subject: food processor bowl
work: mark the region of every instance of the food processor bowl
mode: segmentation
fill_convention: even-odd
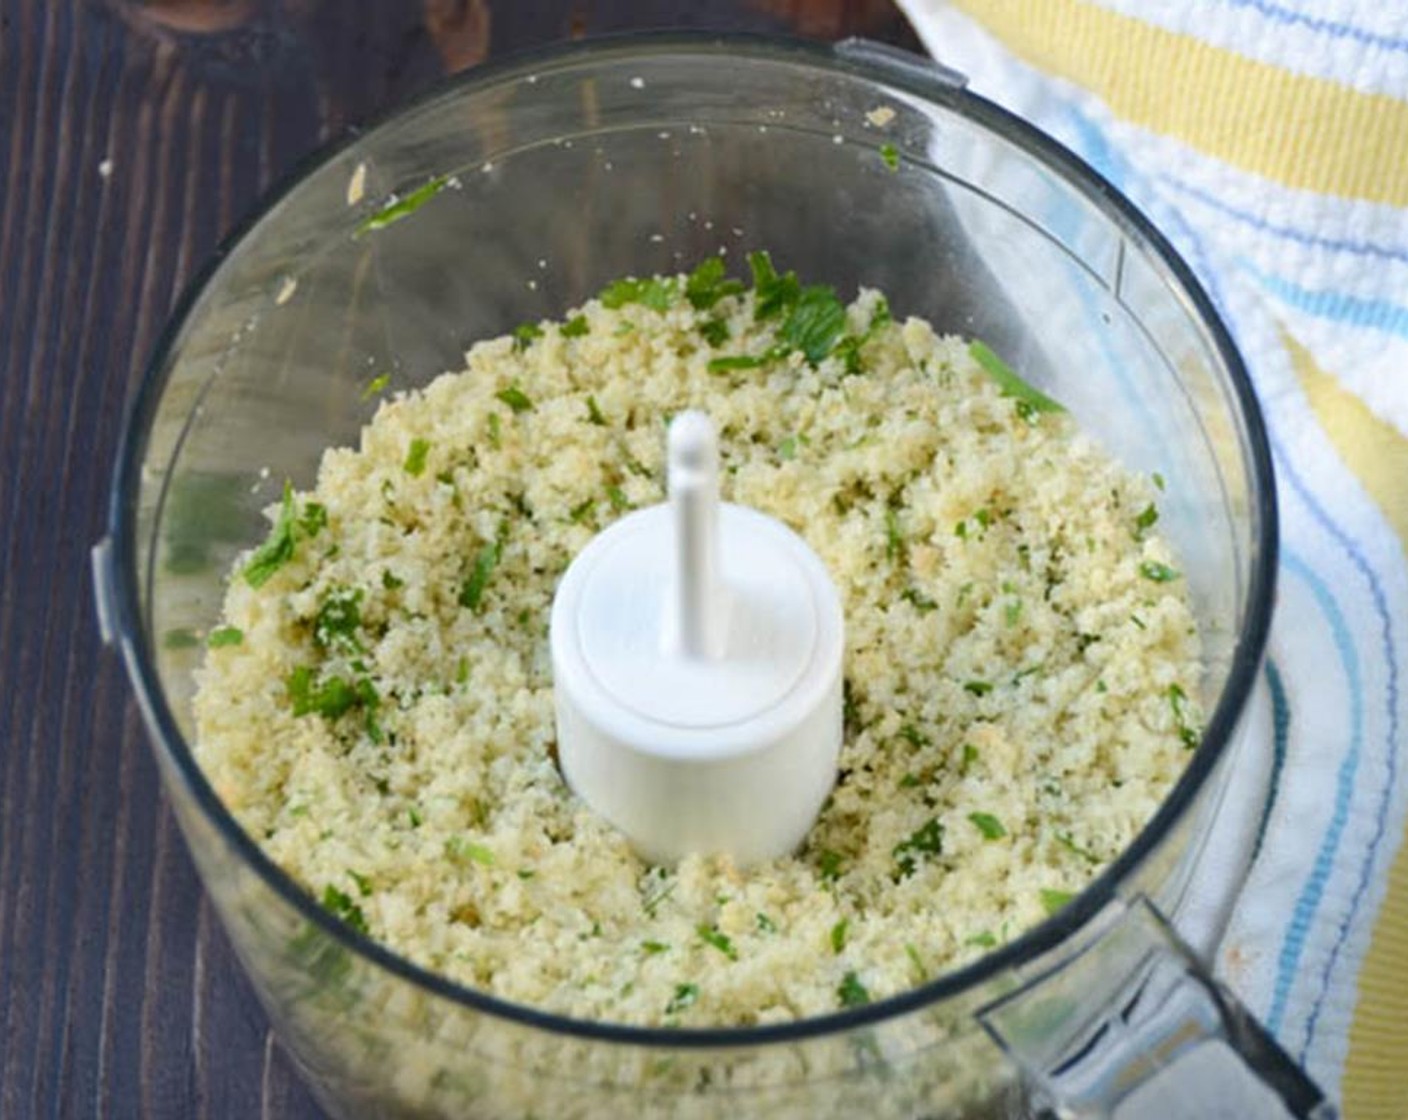
[[[128,422],[114,481],[109,534],[93,553],[104,631],[125,656],[171,802],[211,898],[278,1032],[326,1109],[342,1117],[927,1116],[1115,1115],[1188,1055],[1230,1054],[1228,1069],[1257,1068],[1295,1115],[1309,1115],[1319,1096],[1209,980],[1172,926],[1232,769],[1271,614],[1276,547],[1274,492],[1264,431],[1242,363],[1207,298],[1163,238],[1098,175],[1030,126],[964,89],[959,76],[899,51],[855,41],[831,47],[748,37],[647,36],[569,46],[470,71],[322,156],[281,188],[225,245],[186,296],[159,345]],[[232,561],[264,535],[262,513],[286,479],[307,488],[325,447],[353,443],[377,406],[363,391],[382,374],[401,390],[462,366],[467,344],[564,311],[620,276],[680,271],[717,252],[739,268],[752,249],[848,296],[860,285],[882,289],[895,311],[990,343],[1128,467],[1166,479],[1159,523],[1180,553],[1208,655],[1201,699],[1209,720],[1185,773],[1134,844],[1063,911],[1005,946],[895,998],[796,1023],[733,1029],[650,1029],[568,1019],[504,1002],[432,974],[339,923],[269,860],[224,807],[191,752],[193,673],[203,654],[190,637],[216,625]],[[372,219],[399,197],[399,221]]]

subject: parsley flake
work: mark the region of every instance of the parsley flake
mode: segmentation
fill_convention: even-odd
[[[879,150],[882,159],[886,166],[893,172],[899,170],[900,159],[898,150],[894,144],[886,143],[881,146]]]
[[[845,308],[832,288],[822,285],[812,285],[802,289],[778,332],[779,339],[791,348],[801,350],[810,364],[815,366],[828,355],[844,333],[846,326]]]
[[[431,445],[429,440],[417,437],[411,440],[403,466],[404,471],[414,477],[420,476],[424,472],[428,455]]]
[[[450,176],[446,175],[433,178],[403,198],[391,202],[362,221],[355,230],[354,236],[359,237],[385,228],[403,219],[418,210],[448,186],[450,182]]]
[[[361,395],[361,400],[366,401],[382,393],[388,386],[390,379],[390,374],[383,373],[373,378],[367,385]]]
[[[470,610],[478,610],[490,577],[500,558],[499,541],[493,540],[483,544],[476,555],[472,570],[461,588],[458,598],[460,605]]]
[[[564,338],[576,338],[586,336],[590,329],[585,315],[578,314],[561,326],[560,334]]]
[[[516,386],[511,386],[505,389],[498,391],[495,395],[497,399],[508,406],[515,414],[525,412],[534,408],[533,401],[520,389]]]
[[[1157,583],[1169,582],[1177,579],[1180,573],[1166,564],[1154,561],[1144,561],[1139,566],[1139,572],[1142,577]]]
[[[928,821],[892,850],[899,878],[907,878],[913,874],[917,868],[917,857],[942,854],[944,829],[942,823],[935,817]]]
[[[1053,915],[1070,903],[1074,896],[1072,892],[1054,889],[1042,888],[1040,892],[1040,903],[1048,915]]]
[[[666,1007],[666,1014],[674,1014],[684,1010],[695,1004],[699,995],[699,989],[697,985],[692,983],[684,983],[676,986],[674,993]]]
[[[207,646],[212,649],[242,644],[244,637],[243,631],[233,626],[221,626],[212,631],[209,635],[207,641]]]
[[[328,885],[325,889],[321,901],[323,907],[353,929],[362,934],[368,933],[368,926],[364,913],[348,894],[332,885]]]
[[[743,291],[743,283],[726,277],[726,266],[722,257],[716,256],[705,260],[687,277],[684,293],[686,298],[696,310],[709,310],[724,296],[737,295]]]
[[[829,938],[833,953],[840,954],[844,949],[847,939],[849,923],[847,919],[842,919],[831,928]]]
[[[998,818],[991,814],[983,812],[973,812],[968,817],[969,821],[981,832],[985,839],[990,840],[999,839],[1007,835],[1007,831]]]
[[[1065,412],[1064,406],[1042,393],[1018,376],[994,351],[981,341],[975,340],[969,346],[970,354],[997,385],[1001,395],[1015,399],[1019,406],[1025,406],[1026,414]]]
[[[845,973],[837,989],[837,996],[841,1006],[848,1008],[862,1006],[871,1002],[870,994],[853,969]]]
[[[630,303],[639,303],[653,310],[664,313],[674,303],[678,295],[676,282],[671,279],[652,277],[645,279],[625,278],[615,281],[601,291],[599,298],[605,308],[616,310]]]
[[[733,961],[738,960],[738,953],[730,938],[715,926],[699,925],[696,930],[701,940],[723,953],[727,958]]]

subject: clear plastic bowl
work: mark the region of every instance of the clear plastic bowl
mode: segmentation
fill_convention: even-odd
[[[94,552],[106,630],[121,643],[177,816],[211,897],[278,1031],[326,1108],[337,1116],[573,1117],[734,1115],[915,1117],[1018,1115],[1061,1093],[1053,1070],[1123,998],[1115,975],[1147,958],[1199,972],[1158,914],[1176,911],[1225,780],[1268,630],[1277,544],[1271,468],[1262,424],[1240,358],[1190,271],[1141,215],[1071,154],[930,63],[866,43],[826,47],[755,38],[649,37],[579,45],[473,70],[322,157],[274,194],[218,255],[186,296],[159,346],[127,427],[114,482],[110,534]],[[1136,842],[1060,915],[975,963],[891,1000],[789,1025],[727,1030],[642,1029],[559,1018],[449,983],[356,934],[304,895],[227,813],[192,756],[190,699],[199,650],[173,648],[165,636],[214,626],[232,559],[263,536],[269,478],[309,486],[324,447],[353,442],[374,408],[361,393],[375,371],[407,388],[461,365],[467,343],[564,310],[621,275],[674,271],[719,250],[736,259],[758,247],[811,281],[883,289],[895,310],[990,342],[1129,466],[1167,479],[1160,522],[1180,551],[1208,648],[1205,735],[1184,776]],[[388,196],[450,173],[457,181],[404,221],[363,237],[356,226]],[[365,199],[350,205],[349,188],[364,173]]]

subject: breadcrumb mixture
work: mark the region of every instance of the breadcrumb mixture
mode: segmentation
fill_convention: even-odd
[[[893,995],[1005,942],[1058,908],[1133,839],[1164,797],[1197,741],[1199,644],[1176,560],[1157,532],[1157,485],[1128,473],[1079,433],[1061,407],[1021,382],[983,345],[937,336],[921,319],[896,322],[873,290],[844,307],[829,289],[802,286],[755,253],[753,289],[725,279],[721,260],[686,276],[621,281],[567,316],[473,346],[465,369],[382,401],[356,448],[328,449],[312,492],[285,491],[269,540],[237,567],[198,682],[198,756],[232,812],[273,858],[336,915],[423,966],[506,999],[576,1017],[636,1024],[743,1025],[794,1020]],[[615,517],[664,499],[665,427],[672,414],[703,408],[719,427],[722,496],[778,517],[807,539],[835,579],[846,613],[846,735],[836,787],[802,851],[745,872],[718,858],[690,857],[674,868],[650,867],[567,789],[556,767],[547,626],[554,585],[575,554]]]

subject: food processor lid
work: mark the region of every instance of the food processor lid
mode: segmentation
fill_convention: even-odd
[[[758,35],[666,32],[611,37],[545,48],[481,65],[448,80],[369,125],[365,133],[450,94],[488,89],[591,59],[628,61],[661,55],[718,56],[757,64],[786,63],[874,84],[880,89],[956,113],[997,135],[1080,190],[1100,212],[1148,249],[1177,285],[1218,354],[1245,425],[1241,443],[1254,496],[1255,545],[1247,574],[1247,608],[1224,689],[1186,771],[1135,840],[1062,911],[976,961],[895,996],[817,1017],[759,1027],[658,1029],[572,1019],[485,995],[415,965],[327,914],[267,857],[234,820],[210,785],[183,738],[157,679],[152,636],[141,620],[146,591],[139,586],[137,496],[151,427],[169,377],[170,356],[209,282],[239,242],[316,168],[360,141],[356,135],[331,152],[318,153],[275,190],[230,236],[189,287],[160,338],[123,430],[109,508],[108,537],[94,550],[95,581],[105,628],[120,645],[148,724],[170,747],[177,767],[166,775],[183,782],[210,822],[270,888],[335,940],[342,941],[379,966],[442,997],[543,1030],[621,1044],[722,1048],[800,1040],[848,1030],[907,1014],[963,992],[1041,955],[1071,937],[1116,898],[1119,887],[1153,852],[1188,809],[1221,760],[1255,681],[1269,631],[1277,557],[1275,489],[1266,431],[1241,357],[1206,293],[1170,244],[1116,188],[1062,145],[1011,113],[966,89],[953,72],[905,53],[856,39],[830,45]]]

